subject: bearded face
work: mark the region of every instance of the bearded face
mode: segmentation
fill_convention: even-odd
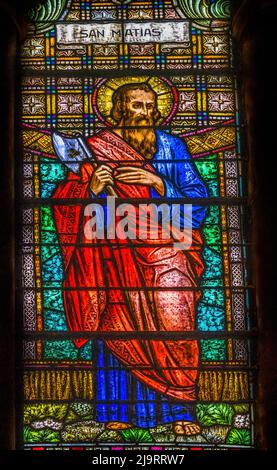
[[[136,90],[128,91],[122,104],[122,118],[120,124],[122,128],[122,135],[125,141],[138,151],[141,155],[148,159],[152,158],[156,151],[156,137],[154,129],[154,115],[156,106],[154,93],[138,89]]]

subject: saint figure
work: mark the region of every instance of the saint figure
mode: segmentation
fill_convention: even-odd
[[[82,165],[79,175],[69,171],[65,181],[59,184],[53,196],[57,200],[54,206],[54,217],[61,245],[64,269],[63,295],[67,322],[71,332],[102,332],[111,334],[98,344],[98,367],[103,371],[97,375],[97,399],[105,398],[102,405],[98,405],[98,420],[106,421],[109,428],[132,425],[147,426],[163,422],[172,422],[175,432],[180,434],[199,433],[199,426],[194,423],[193,406],[197,398],[196,391],[199,362],[199,348],[198,341],[185,333],[195,331],[197,304],[200,298],[199,283],[204,267],[201,255],[202,244],[201,228],[206,212],[205,206],[196,203],[192,208],[192,244],[189,250],[182,250],[174,245],[173,238],[153,240],[125,239],[115,235],[115,239],[87,240],[83,231],[88,218],[84,215],[82,200],[101,200],[103,206],[111,188],[120,200],[135,204],[139,201],[159,203],[159,199],[183,203],[195,199],[207,198],[207,190],[182,139],[157,129],[160,118],[157,102],[157,94],[148,83],[133,83],[120,86],[113,94],[111,116],[116,125],[113,129],[104,129],[86,141],[94,156],[94,163],[87,162]],[[126,382],[132,381],[132,391],[127,399],[145,403],[152,396],[153,407],[146,412],[158,414],[157,418],[140,419],[137,413],[122,405],[122,395]],[[110,364],[126,371],[114,376],[114,384],[105,386],[103,353]],[[127,332],[163,332],[163,337],[132,336],[128,338]],[[76,339],[75,344],[80,348],[86,343],[87,339]],[[158,396],[160,401],[159,412],[154,408]],[[181,212],[181,224],[185,215]],[[117,408],[117,398],[121,403]]]

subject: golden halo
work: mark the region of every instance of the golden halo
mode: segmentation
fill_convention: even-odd
[[[115,124],[110,115],[112,107],[112,97],[114,92],[122,85],[132,83],[146,83],[150,85],[157,94],[157,103],[163,123],[167,123],[175,112],[177,107],[178,98],[176,90],[168,79],[159,77],[139,76],[125,76],[109,79],[104,79],[99,82],[94,96],[93,103],[96,107],[96,111],[100,119],[108,124]]]

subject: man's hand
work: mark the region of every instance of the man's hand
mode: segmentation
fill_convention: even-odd
[[[131,167],[124,166],[126,167],[121,167],[117,168],[115,178],[120,182],[127,184],[139,184],[153,187],[162,197],[164,194],[164,185],[162,179],[154,173],[141,168],[135,167]]]
[[[114,184],[113,175],[113,170],[109,167],[105,165],[101,165],[94,171],[90,185],[91,192],[92,191],[96,196],[102,192],[107,185],[112,185]]]

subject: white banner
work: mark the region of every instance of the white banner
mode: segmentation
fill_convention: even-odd
[[[123,25],[118,23],[73,23],[61,23],[56,25],[57,35],[57,40],[58,44],[100,44],[133,43],[185,43],[189,42],[189,23],[186,21],[176,21],[172,22],[160,21],[152,21],[150,22],[127,22]]]

